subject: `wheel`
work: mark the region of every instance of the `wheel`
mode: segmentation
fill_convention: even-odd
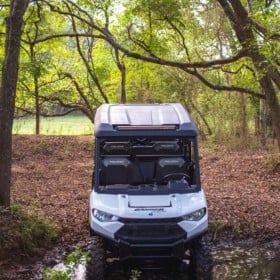
[[[102,238],[95,236],[89,248],[90,261],[88,263],[86,269],[86,279],[89,280],[104,280],[105,278],[105,271],[106,263],[105,252]]]
[[[212,271],[213,263],[210,246],[204,241],[200,239],[194,242],[190,249],[190,267],[191,279],[198,280],[212,280]]]
[[[166,183],[170,180],[180,180],[187,179],[185,180],[190,181],[190,176],[188,174],[184,173],[172,173],[168,174],[164,176],[160,179],[161,182]]]

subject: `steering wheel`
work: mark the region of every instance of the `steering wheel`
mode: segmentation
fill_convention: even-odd
[[[174,180],[180,180],[185,179],[190,182],[190,176],[187,174],[182,172],[180,173],[170,173],[166,175],[161,178],[160,182],[167,183],[168,181],[173,179]]]

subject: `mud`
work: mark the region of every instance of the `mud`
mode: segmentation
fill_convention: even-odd
[[[246,241],[230,242],[224,242],[212,244],[213,268],[213,280],[231,280],[235,279],[242,280],[278,280],[280,273],[280,241],[278,240],[260,244],[255,244],[253,240],[244,240]],[[166,280],[170,279],[183,280],[192,280],[188,273],[187,265],[181,272],[177,271],[173,272],[171,267],[164,271],[124,271],[121,266],[117,263],[114,265],[110,265],[107,271],[107,280],[111,279],[118,280],[136,279],[155,280]],[[34,267],[34,272],[36,272],[33,279],[41,279],[43,270],[46,268],[47,264],[53,264],[49,267],[63,268],[63,260],[67,254],[67,252],[57,248],[48,254],[47,254],[43,262]],[[75,280],[85,280],[85,266],[80,266],[76,273]],[[87,244],[77,244],[86,250]],[[71,249],[67,249],[68,253],[71,252]],[[134,276],[138,273],[138,277]]]

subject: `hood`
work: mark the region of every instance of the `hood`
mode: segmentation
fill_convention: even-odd
[[[117,216],[123,218],[141,219],[150,218],[158,219],[163,218],[176,218],[192,212],[203,207],[206,207],[206,199],[203,190],[195,193],[181,194],[157,195],[134,195],[120,194],[116,195],[110,194],[99,194],[92,191],[90,198],[90,209],[95,208],[100,210]]]

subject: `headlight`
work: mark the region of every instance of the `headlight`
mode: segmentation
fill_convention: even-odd
[[[92,213],[94,217],[98,220],[102,222],[110,222],[117,221],[119,218],[116,216],[105,212],[97,209],[92,209]]]
[[[182,216],[183,220],[192,221],[197,221],[201,219],[205,216],[206,212],[206,208],[202,208],[189,214]]]

